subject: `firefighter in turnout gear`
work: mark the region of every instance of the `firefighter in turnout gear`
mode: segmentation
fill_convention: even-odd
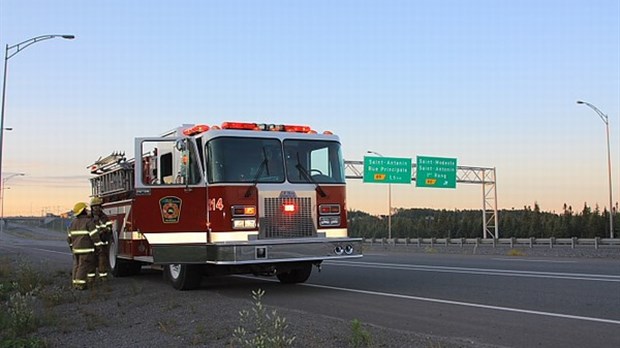
[[[93,281],[95,276],[96,258],[95,253],[101,246],[101,242],[98,231],[88,212],[86,203],[80,202],[75,204],[73,211],[75,218],[70,225],[68,233],[68,242],[74,257],[74,263],[72,275],[72,284],[74,288],[81,290],[86,289],[89,283]]]
[[[112,223],[102,209],[103,200],[98,197],[93,197],[90,203],[92,219],[96,226],[101,240],[101,247],[97,253],[97,268],[98,272],[97,275],[100,280],[107,280],[110,267],[109,262],[109,250],[110,246],[109,243],[112,237]]]

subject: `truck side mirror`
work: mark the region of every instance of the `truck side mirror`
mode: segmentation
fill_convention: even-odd
[[[175,148],[179,151],[181,152],[187,150],[187,140],[185,139],[178,139],[175,144]]]

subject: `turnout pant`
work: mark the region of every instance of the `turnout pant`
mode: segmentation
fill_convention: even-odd
[[[99,251],[97,256],[98,262],[97,269],[98,267],[98,276],[100,279],[104,279],[108,277],[108,272],[110,271],[109,258],[109,248],[110,248],[109,244],[104,244],[106,245],[102,245],[100,250]]]
[[[74,258],[76,265],[74,277],[72,282],[74,287],[82,289],[86,288],[88,280],[92,281],[94,278],[96,264],[96,260],[94,252],[79,254],[74,254]]]

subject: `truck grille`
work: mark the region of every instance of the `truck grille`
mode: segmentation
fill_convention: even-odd
[[[264,216],[260,216],[260,222],[259,239],[294,238],[313,237],[317,235],[312,212],[312,201],[310,197],[298,197],[285,199],[277,197],[278,198],[264,197]],[[295,213],[284,213],[281,208],[285,201],[296,204],[297,209]]]

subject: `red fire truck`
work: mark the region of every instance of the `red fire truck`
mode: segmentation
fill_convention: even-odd
[[[299,283],[307,280],[314,265],[318,267],[324,261],[362,257],[361,238],[348,238],[344,163],[339,138],[330,132],[318,133],[306,126],[226,122],[219,126],[183,125],[158,137],[136,138],[134,159],[126,159],[124,153],[115,153],[99,159],[89,167],[91,174],[92,196],[103,198],[104,211],[113,223],[113,238],[110,249],[110,262],[114,276],[126,276],[138,273],[144,264],[163,268],[164,275],[176,289],[185,290],[199,287],[203,275],[242,274],[274,275],[283,283]]]

